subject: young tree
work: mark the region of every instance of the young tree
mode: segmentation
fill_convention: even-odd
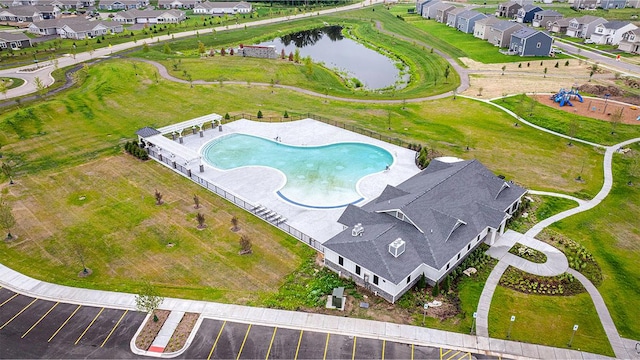
[[[263,118],[263,115],[260,109],[257,114],[257,118],[259,119]]]
[[[288,58],[289,61],[294,61],[294,56],[293,52],[290,52]]]
[[[39,97],[43,97],[43,96],[46,91],[46,87],[40,77],[36,76],[34,79],[34,83]]]
[[[240,231],[239,230],[239,225],[238,227],[239,221],[239,219],[235,216],[233,216],[231,220],[232,228],[231,230],[234,232]]]
[[[296,48],[294,52],[293,59],[295,63],[300,63],[301,55],[300,57],[300,52],[299,48]]]
[[[136,306],[139,310],[151,314],[157,309],[164,300],[164,298],[160,296],[154,286],[149,282],[145,281],[142,286],[140,293],[135,297]],[[159,321],[157,317],[154,313],[153,320],[155,322]]]
[[[12,177],[13,175],[13,169],[11,165],[5,162],[3,162],[1,167],[2,171],[3,174],[9,179],[9,183],[10,185],[14,184]]]
[[[198,196],[196,195],[195,194],[193,198],[194,202],[194,207],[195,209],[199,209],[200,207],[200,201]]]
[[[171,52],[172,52],[170,47],[168,43],[165,43],[163,47],[163,50],[164,54],[171,54]]]
[[[248,254],[252,253],[252,244],[250,238],[246,235],[242,235],[239,240],[241,249],[240,254],[241,255]]]
[[[199,52],[200,56],[203,56],[206,51],[206,49],[204,43],[200,41],[198,41],[198,54]]]
[[[313,73],[313,64],[312,60],[310,56],[308,56],[304,58],[305,71],[307,75],[307,76],[311,76]]]
[[[440,293],[440,288],[438,283],[436,281],[436,283],[432,289],[432,296],[437,297]]]
[[[280,56],[283,61],[286,57],[284,47],[281,51],[281,55]]]
[[[4,95],[5,99],[7,98],[8,86],[4,80],[0,80],[0,93],[2,93]]]
[[[503,76],[504,74],[506,69],[506,65],[504,65],[501,67],[502,73]]]
[[[569,135],[570,139],[568,145],[569,146],[573,146],[572,142],[576,135],[579,129],[579,124],[576,119],[572,119],[569,123],[568,125],[568,129],[567,134]]]
[[[71,240],[71,244],[73,251],[78,258],[82,266],[83,270],[79,274],[80,277],[85,277],[91,274],[93,272],[88,268],[86,266],[86,245],[79,240]]]
[[[154,195],[154,196],[156,200],[156,205],[160,205],[163,204],[162,197],[163,199],[163,195],[156,189]]]
[[[221,56],[225,56],[226,55],[226,51],[224,47],[222,48],[221,48],[220,52]]]
[[[450,74],[450,65],[447,65],[444,71],[445,82],[448,82],[448,78]]]
[[[12,213],[10,205],[2,198],[0,198],[0,226],[3,230],[7,232],[6,240],[12,240],[13,236],[11,233],[11,229],[15,226],[16,222],[15,218]]]
[[[196,218],[196,219],[198,223],[197,229],[204,229],[206,226],[205,221],[205,217],[202,213],[198,212]]]
[[[543,71],[544,75],[544,78],[546,78],[546,75],[548,71],[548,69],[546,66]]]

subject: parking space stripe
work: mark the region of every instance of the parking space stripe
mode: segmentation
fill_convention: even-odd
[[[252,324],[249,324],[248,328],[242,343],[237,356],[236,360],[239,360],[241,354],[247,339],[251,328]]]
[[[276,335],[277,329],[277,327],[275,327],[273,333],[269,347],[266,355],[265,360],[268,360],[273,343]]]
[[[207,360],[209,360],[211,357],[216,346],[224,328],[226,324],[226,320],[225,320],[222,325],[220,330],[213,345],[207,358]]]
[[[21,337],[22,338],[23,338],[49,314],[59,303],[60,302],[56,302],[46,313],[29,328]]]
[[[382,345],[382,353],[381,360],[384,360],[385,358],[385,354],[386,340],[383,340]]]
[[[457,359],[460,360],[461,360],[467,357],[468,355],[469,360],[472,360],[472,357],[470,352],[466,352],[468,353],[464,353],[460,358]]]
[[[119,319],[113,328],[107,336],[100,346],[102,348],[105,344],[116,329],[129,310],[126,310]]]
[[[0,325],[0,330],[1,330],[12,321],[28,308],[34,303],[37,301],[37,298],[34,298],[33,301],[32,301],[16,314],[10,319],[7,321],[1,326]]]
[[[94,323],[96,320],[104,310],[104,307],[103,307],[89,324],[87,327],[78,338],[75,342],[74,345],[77,345],[78,343],[84,335]]]
[[[16,294],[13,295],[13,296],[6,300],[1,304],[0,303],[0,307],[1,307],[11,300],[18,296],[17,292]]]
[[[295,355],[294,360],[297,360],[300,346],[303,334],[304,331],[302,329],[300,332],[299,340],[297,346]]]
[[[330,335],[330,333],[327,333],[326,341],[325,346],[323,358],[323,360],[326,360],[327,350],[328,350],[328,346]]]
[[[460,353],[460,351],[457,351],[447,358],[447,360],[451,360],[452,358]],[[452,351],[454,350],[449,350]]]
[[[68,322],[75,314],[79,309],[80,309],[81,305],[78,305],[77,307],[69,316],[54,333],[48,340],[47,342],[50,342],[58,333]]]
[[[414,360],[414,344],[411,344],[411,360]]]
[[[353,341],[352,359],[353,360],[355,360],[356,344],[357,338],[355,335]]]

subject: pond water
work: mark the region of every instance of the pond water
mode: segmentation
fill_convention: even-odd
[[[283,47],[287,56],[299,47],[301,57],[310,56],[314,62],[322,62],[327,67],[337,71],[348,78],[356,78],[368,89],[379,89],[394,86],[397,80],[408,80],[400,78],[400,72],[393,60],[355,41],[343,36],[341,26],[329,26],[310,30],[286,35],[271,41],[261,43],[258,45],[275,45],[279,55]]]

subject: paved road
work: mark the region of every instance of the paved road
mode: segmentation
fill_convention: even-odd
[[[575,54],[589,58],[592,62],[596,62],[603,66],[611,69],[615,71],[620,71],[625,76],[640,77],[640,66],[623,61],[617,61],[613,58],[605,56],[597,52],[584,49],[569,43],[560,41],[555,41],[553,45],[570,54]]]

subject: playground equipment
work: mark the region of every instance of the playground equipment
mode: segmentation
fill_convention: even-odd
[[[561,107],[565,105],[573,106],[570,100],[578,99],[580,102],[584,102],[582,97],[577,89],[573,88],[571,90],[567,90],[562,87],[559,92],[551,96],[551,99],[558,103]]]

